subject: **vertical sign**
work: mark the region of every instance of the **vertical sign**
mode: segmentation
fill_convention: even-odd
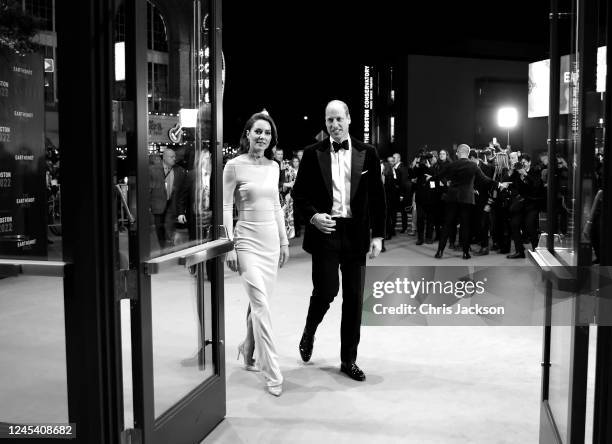
[[[372,143],[372,133],[373,111],[373,67],[365,65],[364,67],[363,100],[363,139],[365,143]]]
[[[46,258],[47,253],[46,188],[46,165],[44,135],[44,104],[43,59],[40,54],[16,55],[0,47],[0,257],[27,257]]]

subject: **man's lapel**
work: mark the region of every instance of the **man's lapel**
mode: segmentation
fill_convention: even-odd
[[[326,139],[317,150],[317,155],[319,164],[324,182],[330,198],[333,198],[332,189],[332,173],[331,168],[330,143],[329,139]]]
[[[355,139],[351,138],[352,149],[351,158],[351,194],[350,199],[352,203],[354,197],[360,181],[362,175],[362,171],[365,159],[365,155],[366,151]]]

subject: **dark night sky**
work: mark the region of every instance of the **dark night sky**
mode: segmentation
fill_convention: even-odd
[[[372,1],[251,1],[225,0],[223,4],[223,47],[226,63],[226,80],[224,100],[224,137],[226,142],[236,144],[244,123],[251,114],[265,107],[277,122],[281,147],[296,149],[314,141],[313,136],[324,127],[323,116],[325,103],[332,98],[344,99],[352,106],[359,106],[360,66],[369,61],[389,60],[409,54],[464,56],[481,56],[483,45],[496,58],[533,60],[545,58],[548,44],[548,1],[541,0],[438,2],[428,1],[417,7],[414,2],[382,0]]]

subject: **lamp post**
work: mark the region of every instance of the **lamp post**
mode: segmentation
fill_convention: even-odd
[[[497,118],[499,126],[507,129],[507,146],[510,146],[510,129],[515,127],[518,122],[518,112],[516,108],[510,107],[503,107],[498,110]]]

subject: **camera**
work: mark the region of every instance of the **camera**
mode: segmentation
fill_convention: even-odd
[[[431,159],[433,158],[433,154],[429,152],[425,151],[421,152],[417,155],[417,162],[421,165],[426,165],[428,160],[431,164]]]

